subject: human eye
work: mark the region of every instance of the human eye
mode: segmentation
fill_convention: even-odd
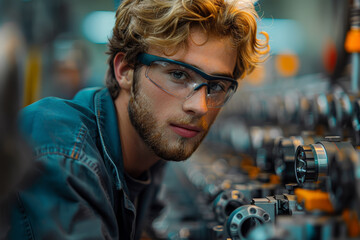
[[[225,83],[221,81],[210,81],[208,84],[210,92],[226,92],[227,88]]]
[[[186,81],[188,78],[187,74],[186,73],[186,72],[178,70],[173,70],[169,72],[169,73],[171,80],[176,81]]]
[[[175,83],[186,83],[190,82],[191,78],[191,74],[187,71],[187,69],[180,66],[174,65],[167,67],[167,75],[169,80]]]

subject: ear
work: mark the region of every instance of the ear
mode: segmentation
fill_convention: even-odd
[[[113,61],[114,67],[114,71],[116,79],[117,80],[119,84],[121,89],[125,89],[130,90],[132,86],[133,76],[133,68],[131,68],[125,59],[125,54],[121,52],[117,53]]]

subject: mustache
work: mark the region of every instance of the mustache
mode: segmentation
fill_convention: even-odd
[[[204,131],[208,131],[210,126],[209,125],[204,119],[205,118],[198,118],[190,116],[185,116],[180,118],[178,117],[173,117],[169,119],[169,122],[172,123],[179,125],[188,125],[195,126],[200,128]]]

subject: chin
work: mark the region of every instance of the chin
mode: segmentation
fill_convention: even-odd
[[[200,145],[201,141],[196,141],[195,143],[187,142],[190,140],[184,139],[179,139],[176,143],[171,146],[168,144],[163,144],[162,146],[153,148],[154,151],[156,155],[165,160],[179,162],[187,160],[195,151],[198,147]]]

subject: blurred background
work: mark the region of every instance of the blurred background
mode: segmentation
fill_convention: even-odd
[[[120,0],[88,1],[79,0],[75,1],[63,0],[0,0],[0,24],[2,31],[2,44],[7,41],[7,37],[16,34],[17,45],[23,49],[18,51],[25,93],[25,104],[46,96],[53,95],[67,98],[71,98],[78,89],[88,86],[103,85],[104,75],[107,67],[106,60],[106,43],[114,23],[114,12],[119,4]],[[349,5],[347,1],[325,0],[312,1],[308,0],[301,1],[291,0],[265,0],[257,2],[257,10],[262,19],[259,23],[259,30],[268,32],[270,36],[271,53],[272,57],[264,66],[258,69],[247,83],[256,87],[280,81],[289,81],[299,76],[320,73],[324,75],[339,77],[340,73],[336,71],[340,64],[345,64],[343,43],[348,24]]]
[[[360,62],[360,0],[259,0],[254,3],[259,15],[258,32],[264,31],[269,34],[271,51],[268,59],[240,82],[238,91],[225,107],[199,150],[186,162],[169,164],[165,183],[160,195],[163,211],[147,228],[152,239],[359,239],[360,235],[360,124],[359,72]],[[15,124],[16,114],[19,109],[46,96],[53,96],[71,99],[80,88],[103,85],[107,64],[106,45],[114,23],[115,10],[121,1],[105,0],[0,0],[0,195],[10,189],[21,177],[15,166],[26,166],[26,154]],[[260,228],[268,222],[273,222],[270,227]]]
[[[88,86],[103,85],[104,74],[106,70],[106,43],[114,23],[114,12],[120,1],[77,1],[57,0],[51,1],[39,0],[29,1],[15,0],[0,0],[0,28],[7,32],[8,36],[16,34],[22,51],[18,51],[21,67],[24,90],[24,105],[49,95],[67,98],[71,98],[80,89]]]

